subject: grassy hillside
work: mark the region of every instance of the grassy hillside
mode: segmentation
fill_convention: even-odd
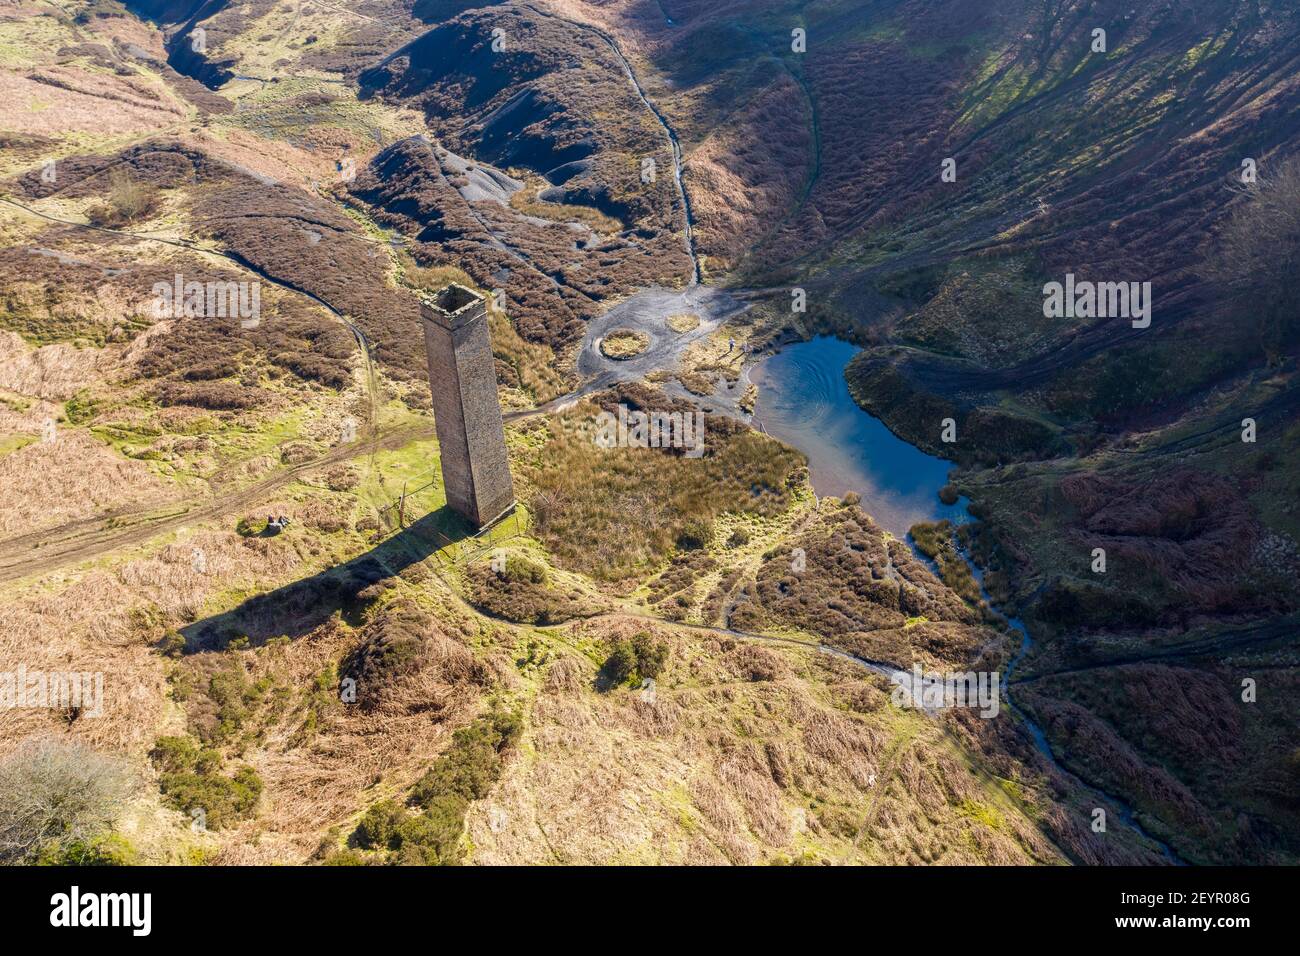
[[[1296,306],[1277,285],[1298,233],[1283,210],[1298,133],[1292,61],[1300,35],[1294,11],[1246,3],[896,3],[667,4],[673,26],[646,27],[633,3],[585,10],[637,46],[653,87],[686,140],[688,187],[701,193],[699,233],[738,284],[806,287],[812,330],[834,332],[867,347],[847,370],[853,397],[908,441],[963,463],[957,484],[980,520],[970,543],[1007,608],[1025,617],[1038,640],[1021,673],[1026,701],[1067,763],[1141,807],[1181,854],[1202,862],[1292,858],[1300,819],[1284,793],[1297,741],[1273,708],[1241,701],[1242,680],[1263,680],[1282,700],[1296,676],[1286,623],[1298,608],[1294,438]],[[1151,327],[1136,330],[1127,319],[1045,317],[1042,286],[1068,273],[1096,281],[1153,283]],[[1249,271],[1251,286],[1220,281],[1237,247],[1220,242],[1234,216],[1263,230],[1273,208],[1288,223],[1273,234],[1277,268]],[[1195,759],[1164,735],[1144,729],[1170,711],[1198,730]],[[1194,704],[1170,690],[1173,675],[1213,696]],[[1244,188],[1245,160],[1261,173],[1262,195]],[[947,417],[958,425],[956,445],[939,440]],[[806,53],[790,49],[793,28],[806,30]],[[1268,436],[1242,442],[1245,418]],[[1096,547],[1106,551],[1106,572],[1092,570]],[[1164,793],[1140,781],[1168,774]],[[1230,725],[1232,744],[1212,727]]]
[[[1254,158],[1268,184],[1294,150],[1296,14],[1251,3],[693,0],[471,4],[433,0],[298,4],[56,1],[0,14],[0,81],[12,104],[0,129],[0,480],[18,493],[0,502],[0,668],[104,673],[104,715],[27,707],[0,729],[0,771],[11,793],[30,784],[44,747],[102,769],[104,813],[7,855],[4,860],[259,863],[1124,863],[1195,862],[1292,862],[1300,844],[1294,727],[1297,540],[1293,298],[1226,282],[1215,265],[1237,209],[1277,211],[1265,194],[1239,195],[1241,159]],[[503,405],[520,411],[568,394],[585,323],[640,288],[688,283],[692,267],[667,124],[681,148],[695,244],[706,279],[768,290],[763,322],[779,326],[788,285],[809,292],[798,332],[835,331],[866,347],[847,372],[854,397],[909,442],[954,456],[976,523],[915,529],[920,554],[878,527],[853,500],[816,499],[800,453],[712,412],[706,455],[597,447],[590,436],[600,408],[674,406],[649,384],[627,385],[507,426],[520,514],[478,540],[444,506],[414,291],[453,280],[496,291],[490,324]],[[997,719],[898,707],[881,667],[1005,671],[1015,656],[1014,701],[1044,729],[1052,760],[1009,707]],[[1154,285],[1153,324],[1045,317],[1041,286],[1065,274]],[[156,314],[153,284],[185,279],[260,283],[261,322]],[[1036,641],[1027,656],[991,601],[1027,622]],[[1117,822],[1104,834],[1089,825],[1099,805]],[[960,440],[940,446],[948,416]]]

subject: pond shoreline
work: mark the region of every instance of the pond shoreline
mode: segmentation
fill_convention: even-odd
[[[861,505],[879,524],[901,539],[915,523],[948,520],[957,525],[968,521],[964,498],[945,506],[938,496],[955,464],[923,452],[892,433],[883,422],[866,412],[851,398],[843,370],[859,349],[849,342],[830,336],[820,336],[786,345],[760,357],[750,371],[750,378],[759,388],[753,419],[764,431],[807,455],[811,481],[817,494],[841,497],[852,491],[861,497]]]

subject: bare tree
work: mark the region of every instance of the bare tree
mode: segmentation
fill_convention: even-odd
[[[29,740],[0,761],[0,863],[13,864],[30,860],[43,846],[55,840],[62,843],[85,842],[111,829],[138,785],[138,778],[124,760],[98,752],[76,741],[45,737]]]
[[[1300,197],[1300,158],[1294,158],[1242,190],[1245,198],[1230,214],[1220,236],[1216,250],[1207,263],[1206,276],[1221,285],[1247,315],[1252,316],[1259,342],[1271,364],[1277,364],[1300,326]]]
[[[108,227],[122,226],[148,217],[158,207],[160,200],[158,188],[150,183],[137,181],[125,170],[119,168],[112,171],[109,178],[109,190],[105,202],[96,205],[87,210],[87,216],[93,224]]]

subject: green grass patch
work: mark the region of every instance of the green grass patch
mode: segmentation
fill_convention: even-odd
[[[0,436],[0,458],[8,454],[34,443],[38,440],[36,436],[19,434],[19,435]]]

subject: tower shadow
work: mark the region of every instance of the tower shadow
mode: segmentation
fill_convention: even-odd
[[[365,553],[316,574],[249,598],[233,609],[186,625],[178,631],[185,640],[184,654],[224,650],[235,639],[247,637],[250,646],[261,646],[274,637],[300,638],[340,611],[349,623],[356,623],[368,601],[360,596],[367,588],[396,577],[409,567],[426,559],[437,551],[473,537],[474,529],[446,504],[375,545]]]

